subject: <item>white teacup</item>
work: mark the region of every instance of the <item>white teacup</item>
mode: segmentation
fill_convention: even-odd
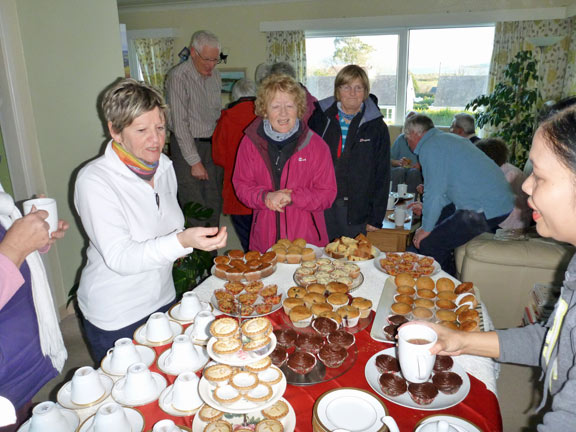
[[[172,331],[170,326],[170,322],[168,318],[164,313],[160,312],[156,312],[151,315],[147,321],[145,331],[146,335],[146,339],[151,342],[161,342],[169,340],[172,335]]]
[[[57,431],[62,432],[73,432],[75,429],[74,425],[69,424],[67,420],[62,413],[62,412],[54,402],[47,401],[41,403],[34,407],[30,421],[28,431],[31,432]]]
[[[92,429],[95,432],[131,432],[131,426],[123,407],[115,402],[111,402],[100,406],[95,415],[93,420]]]
[[[426,382],[430,377],[434,364],[436,356],[430,353],[430,349],[433,347],[437,340],[437,333],[431,328],[421,324],[409,324],[400,328],[398,332],[398,358],[402,374],[408,382],[419,383]]]
[[[215,320],[215,316],[209,311],[201,311],[196,315],[195,319],[190,336],[194,341],[207,341],[211,338],[210,327],[211,323]]]
[[[181,429],[175,425],[173,421],[169,419],[165,419],[158,422],[154,425],[152,432],[181,432]]]
[[[51,234],[58,229],[58,219],[57,204],[55,200],[51,198],[37,198],[24,201],[23,206],[23,210],[25,215],[31,212],[33,206],[35,206],[37,210],[43,210],[48,212],[48,216],[45,221],[49,224],[49,234]]]
[[[71,381],[71,401],[76,404],[81,405],[89,404],[96,401],[103,396],[105,392],[105,388],[101,380],[99,373],[90,366],[84,366],[75,371]]]
[[[156,383],[148,367],[143,363],[139,362],[132,365],[128,368],[123,389],[126,400],[130,402],[135,402],[144,400],[153,399],[157,396],[157,390]]]
[[[402,206],[396,206],[394,210],[394,216],[395,226],[400,227],[404,225],[407,213],[407,211],[406,207]]]
[[[199,354],[198,350],[203,348],[194,345],[188,335],[177,335],[174,340],[170,352],[166,357],[166,366],[176,368],[197,364],[199,359]]]
[[[398,184],[397,187],[398,194],[400,198],[405,197],[407,194],[407,189],[408,185],[406,184]]]
[[[135,363],[143,361],[131,338],[122,338],[115,341],[114,347],[109,349],[107,355],[110,355],[110,367],[113,372],[119,372],[124,374],[129,366]]]
[[[172,391],[172,405],[175,409],[186,412],[200,407],[204,403],[200,397],[198,388],[200,380],[194,372],[184,372],[178,376],[174,383]]]
[[[180,316],[185,319],[190,320],[194,319],[197,314],[202,310],[202,305],[200,300],[196,293],[191,292],[187,292],[183,294],[183,296],[180,305]]]
[[[395,194],[391,193],[390,192],[388,199],[387,206],[387,210],[393,210],[395,205],[396,205],[399,200],[399,199]]]

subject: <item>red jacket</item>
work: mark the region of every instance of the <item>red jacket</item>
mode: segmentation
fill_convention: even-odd
[[[252,213],[251,209],[247,207],[239,201],[234,191],[232,183],[232,174],[236,157],[237,150],[241,140],[244,135],[244,129],[257,117],[254,113],[254,98],[242,98],[222,112],[214,132],[212,140],[212,154],[214,163],[219,166],[223,167],[224,171],[222,196],[223,200],[223,213],[235,215],[248,215]]]
[[[303,237],[308,243],[323,247],[329,242],[324,217],[324,210],[332,206],[337,191],[334,170],[329,149],[325,142],[302,122],[303,130],[299,138],[296,150],[286,163],[282,172],[279,189],[292,189],[292,203],[284,208],[284,214],[269,210],[265,204],[266,194],[275,190],[269,160],[266,140],[256,132],[263,120],[259,118],[248,127],[239,147],[233,177],[233,182],[238,198],[254,210],[254,214],[250,236],[250,249],[263,252],[270,248],[280,237],[292,240]],[[280,233],[277,232],[277,216],[279,216]]]

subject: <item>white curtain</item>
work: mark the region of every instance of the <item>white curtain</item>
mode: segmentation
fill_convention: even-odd
[[[295,68],[298,81],[305,83],[306,77],[306,48],[305,35],[304,31],[274,31],[270,32],[266,32],[267,42],[266,52],[267,56],[267,63],[270,64],[283,61],[288,62]]]
[[[174,38],[146,38],[142,39],[134,39],[133,41],[139,65],[143,75],[144,81],[163,92],[164,88],[164,83],[166,75],[173,65]]]

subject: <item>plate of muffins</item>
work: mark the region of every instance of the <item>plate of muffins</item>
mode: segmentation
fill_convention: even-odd
[[[210,424],[215,422],[213,431],[230,430],[237,430],[242,427],[246,427],[248,430],[257,432],[261,431],[282,430],[285,432],[293,432],[296,425],[296,417],[294,409],[286,399],[281,398],[270,407],[242,414],[237,414],[229,413],[215,409],[208,405],[203,405],[194,419],[192,425],[192,432],[202,432],[211,430],[205,428]],[[278,422],[282,427],[278,426]]]
[[[294,265],[298,265],[302,262],[310,261],[321,258],[324,252],[322,248],[311,244],[306,243],[306,239],[298,238],[292,241],[285,239],[279,239],[268,251],[268,252],[272,251],[276,253],[277,261],[279,263]]]
[[[440,264],[431,257],[410,252],[389,252],[384,255],[374,260],[375,267],[382,272],[391,276],[395,276],[401,273],[408,273],[415,278],[426,275],[433,276],[439,273],[441,269]]]
[[[213,260],[214,264],[211,269],[211,274],[221,279],[235,282],[248,281],[246,282],[256,281],[272,275],[276,270],[277,257],[275,251],[270,251],[263,254],[257,251],[250,251],[245,253],[241,250],[230,250],[224,255],[216,256]]]
[[[364,277],[360,270],[360,267],[355,263],[351,263],[340,260],[333,260],[329,258],[322,258],[311,261],[304,262],[295,271],[293,277],[294,281],[299,285],[303,287],[307,287],[312,284],[321,284],[326,285],[332,282],[342,283],[348,287],[348,291],[352,291],[358,288],[364,281]]]
[[[211,298],[211,303],[213,307],[224,314],[231,316],[236,316],[240,315],[243,318],[250,318],[264,316],[274,312],[280,308],[285,295],[283,291],[278,289],[276,284],[265,285],[261,280],[249,282],[226,282],[222,289],[215,290]]]
[[[391,347],[375,354],[367,361],[365,369],[365,377],[371,388],[384,398],[401,406],[421,410],[442,410],[458,404],[467,396],[470,390],[470,380],[463,368],[453,361],[450,356],[441,356],[437,355],[432,375],[427,382],[419,384],[407,382],[401,374],[399,363],[396,356],[396,347]]]

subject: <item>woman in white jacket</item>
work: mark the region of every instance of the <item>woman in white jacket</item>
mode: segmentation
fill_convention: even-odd
[[[116,340],[122,337],[131,337],[136,328],[145,322],[148,316],[157,311],[166,311],[176,298],[172,276],[172,265],[175,260],[192,252],[193,248],[213,251],[226,245],[226,229],[208,228],[191,228],[184,230],[184,218],[177,201],[177,184],[171,160],[162,153],[165,141],[165,103],[159,92],[151,86],[126,78],[113,86],[104,95],[102,107],[112,139],[106,147],[104,155],[87,164],[79,173],[75,187],[75,205],[90,241],[87,251],[87,263],[82,272],[78,294],[79,305],[83,315],[83,323],[93,359],[99,362]]]

